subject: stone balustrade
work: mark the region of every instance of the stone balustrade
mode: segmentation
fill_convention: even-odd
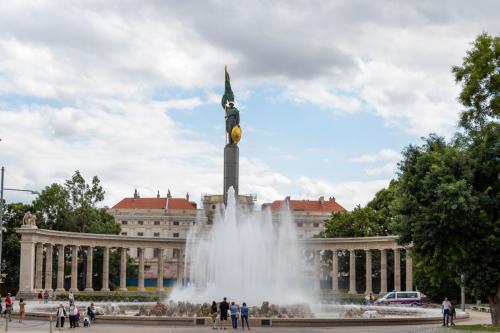
[[[84,291],[89,292],[94,291],[92,283],[94,250],[100,247],[103,251],[102,278],[102,291],[109,291],[109,253],[112,248],[118,249],[121,257],[120,263],[119,286],[119,291],[127,291],[126,278],[127,249],[137,249],[138,281],[137,291],[141,292],[145,291],[144,280],[145,250],[149,248],[158,249],[157,264],[157,291],[163,291],[164,263],[164,254],[167,249],[177,249],[177,283],[182,282],[183,278],[181,266],[184,259],[185,239],[177,238],[154,238],[99,234],[92,234],[56,231],[37,228],[33,226],[24,226],[16,230],[21,236],[21,258],[19,288],[21,294],[33,293],[41,289],[53,290],[52,280],[52,264],[53,256],[57,255],[56,292],[64,292],[65,249],[69,247],[71,254],[71,281],[69,290],[74,292],[78,291],[78,259],[85,251],[86,259],[86,281]],[[406,290],[413,290],[413,280],[412,261],[410,251],[398,245],[396,236],[385,236],[381,237],[335,238],[317,238],[298,240],[305,249],[314,253],[314,289],[320,289],[320,263],[322,251],[332,251],[332,262],[330,276],[332,280],[331,292],[339,292],[339,253],[349,254],[349,293],[356,294],[356,260],[355,251],[365,250],[365,294],[373,291],[372,277],[373,268],[372,255],[373,251],[380,251],[380,293],[387,293],[387,252],[392,250],[394,261],[394,290],[401,290],[401,278],[400,273],[401,251],[405,252],[405,279]],[[42,286],[43,276],[46,283]],[[45,259],[45,273],[43,271]]]

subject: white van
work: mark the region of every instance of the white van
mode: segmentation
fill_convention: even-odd
[[[388,293],[374,302],[377,305],[381,305],[400,304],[414,306],[421,305],[421,296],[420,292],[416,291],[400,291],[396,292],[394,291]]]

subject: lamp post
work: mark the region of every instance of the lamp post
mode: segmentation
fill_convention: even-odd
[[[7,191],[11,191],[28,192],[32,194],[39,195],[40,193],[36,191],[32,190],[25,189],[5,188],[4,187],[4,173],[5,169],[2,165],[1,169],[0,182],[0,275],[1,277],[2,267],[2,259],[3,237],[3,214],[4,210],[3,195],[4,190]]]

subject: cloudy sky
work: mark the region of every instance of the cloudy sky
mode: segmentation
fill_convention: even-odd
[[[456,100],[458,90],[450,72],[451,66],[459,63],[475,37],[483,31],[493,34],[500,32],[500,2],[494,1],[319,1],[312,4],[306,1],[9,1],[0,1],[0,162],[6,169],[5,186],[40,190],[50,183],[63,181],[78,169],[87,177],[98,175],[107,193],[104,205],[112,205],[137,189],[142,196],[164,195],[169,188],[174,196],[184,196],[187,191],[196,202],[202,193],[221,193],[224,137],[224,115],[219,102],[223,91],[223,67],[228,63],[243,128],[243,138],[240,144],[240,192],[257,194],[260,203],[286,197],[315,199],[322,195],[333,196],[348,209],[365,203],[395,175],[395,168],[403,148],[431,132],[449,136],[454,132],[460,107]],[[21,193],[5,192],[7,201],[30,201],[32,197]]]

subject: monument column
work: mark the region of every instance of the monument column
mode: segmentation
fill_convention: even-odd
[[[157,280],[157,291],[162,292],[164,291],[163,284],[164,268],[164,264],[163,260],[165,251],[166,250],[162,248],[158,251]]]
[[[143,248],[137,248],[139,260],[138,275],[138,289],[136,289],[140,292],[144,292],[145,291],[144,282],[144,255],[145,249]]]
[[[400,250],[396,248],[395,250],[394,248],[394,289],[397,291],[401,291],[401,279],[400,274],[401,276],[400,259]]]
[[[43,257],[43,244],[41,243],[37,243],[36,246],[36,267],[35,272],[36,276],[35,283],[35,290],[40,291],[43,287],[42,288]]]
[[[120,267],[120,286],[119,290],[122,291],[127,291],[126,282],[126,274],[127,254],[127,249],[125,248],[121,248]]]
[[[355,250],[349,250],[350,253],[349,258],[350,267],[349,274],[349,289],[348,293],[351,294],[355,294],[357,293],[356,288],[356,274],[355,255]]]
[[[50,291],[52,291],[52,278],[53,262],[52,264],[53,258],[53,245],[49,243],[46,244],[45,273],[45,290]]]
[[[33,291],[34,280],[35,274],[35,245],[32,240],[25,240],[21,239],[21,247],[20,266],[19,283],[20,291],[27,292]]]
[[[73,292],[78,292],[78,273],[77,269],[78,265],[78,246],[74,245],[72,247],[72,254],[71,275],[71,286],[70,291]]]
[[[63,292],[65,291],[64,286],[64,272],[65,256],[64,249],[65,245],[60,244],[58,245],[57,246],[58,257],[57,276],[57,282],[56,291],[59,292]]]
[[[110,291],[109,286],[109,251],[110,251],[109,247],[104,247],[103,250],[103,265],[102,282],[102,286],[101,291],[105,292],[109,292]]]
[[[365,293],[370,293],[373,291],[372,288],[372,255],[371,250],[365,250],[366,260],[365,266],[366,266],[365,282],[366,284],[365,289]]]
[[[380,294],[384,294],[387,293],[387,250],[382,248],[381,253],[381,266],[380,285],[381,285],[380,290]]]
[[[411,291],[413,290],[413,279],[412,264],[412,260],[411,251],[408,247],[408,249],[406,249],[406,290]]]
[[[331,275],[332,279],[332,291],[334,292],[338,292],[338,252],[335,248],[335,250],[332,250],[332,271]]]
[[[93,276],[93,247],[88,246],[87,251],[87,259],[86,280],[86,286],[85,290],[86,292],[90,292],[94,291],[93,286],[92,288],[93,280],[92,282]]]

